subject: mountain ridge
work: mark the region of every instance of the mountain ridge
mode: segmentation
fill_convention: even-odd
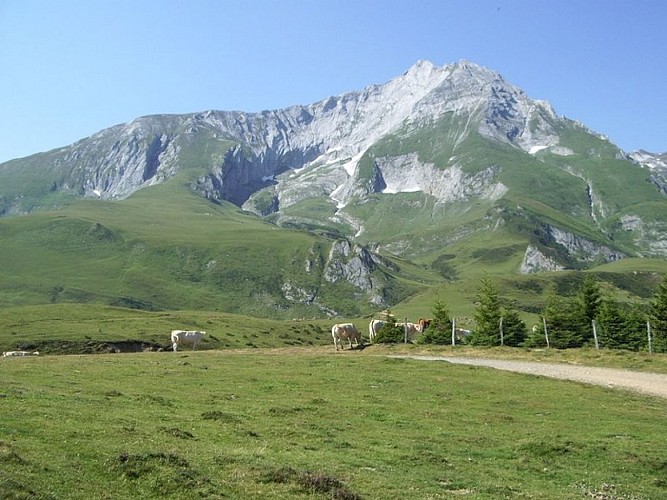
[[[462,254],[452,264],[461,267],[476,254],[465,246],[481,245],[487,232],[495,232],[508,248],[521,248],[505,260],[514,272],[585,268],[631,256],[667,257],[665,204],[667,177],[664,157],[647,153],[629,154],[583,124],[558,115],[548,101],[532,99],[494,71],[464,60],[440,67],[421,59],[401,75],[379,85],[322,99],[315,103],[253,113],[211,110],[197,113],[146,116],[102,130],[69,146],[0,164],[0,214],[11,215],[60,206],[73,198],[124,200],[142,189],[178,179],[214,203],[228,201],[279,226],[323,232],[358,243],[381,253],[414,259],[430,267],[446,249]]]

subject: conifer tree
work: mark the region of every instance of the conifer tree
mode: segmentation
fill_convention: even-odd
[[[647,336],[647,327],[646,323],[647,317],[646,311],[636,306],[623,311],[624,315],[624,334],[622,337],[624,344],[620,345],[619,348],[633,350],[637,351],[647,347],[648,343]]]
[[[477,305],[474,317],[476,326],[474,331],[470,338],[470,343],[474,345],[500,345],[500,328],[501,308],[499,295],[496,288],[489,278],[483,278],[481,282],[481,286],[477,295]]]
[[[502,317],[503,321],[502,325],[503,333],[503,342],[505,346],[517,347],[522,345],[526,338],[526,334],[527,330],[525,322],[521,319],[517,311],[512,308],[507,308],[502,311]]]
[[[388,315],[383,326],[379,330],[374,340],[375,343],[404,343],[404,328],[398,325],[394,317],[390,315]]]
[[[597,331],[600,344],[603,348],[618,349],[639,350],[647,345],[646,324],[646,315],[640,309],[635,306],[631,308],[624,307],[619,303],[609,298],[605,298],[601,303],[596,320],[598,327]]]
[[[582,283],[579,295],[579,299],[583,317],[586,319],[589,326],[594,319],[595,321],[602,300],[599,285],[592,274],[586,274]]]
[[[650,319],[652,328],[653,344],[653,348],[654,352],[667,352],[667,274],[658,286],[651,303],[651,308]]]
[[[547,301],[542,315],[546,320],[551,346],[560,349],[581,347],[584,343],[584,327],[586,320],[583,315],[582,310],[578,305],[576,300],[571,297],[562,297],[557,294],[555,288],[552,287],[547,293]]]
[[[625,326],[625,319],[617,302],[607,298],[602,301],[598,311],[597,322],[598,328],[597,332],[599,342],[601,347],[613,349],[618,348],[623,342],[622,340],[623,330]]]
[[[432,319],[430,325],[423,333],[420,339],[420,343],[444,345],[451,344],[451,337],[452,321],[446,304],[439,298],[435,302],[432,309]]]

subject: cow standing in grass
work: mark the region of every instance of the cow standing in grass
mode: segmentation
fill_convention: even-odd
[[[386,323],[385,321],[376,319],[374,319],[370,321],[369,326],[369,338],[371,343],[375,341],[374,340],[380,330]]]
[[[173,330],[171,333],[171,340],[174,352],[176,352],[179,345],[187,344],[191,344],[194,351],[197,347],[197,346],[203,339],[207,332],[201,331],[195,331]]]
[[[342,350],[342,341],[345,340],[349,341],[350,349],[352,349],[352,341],[354,340],[359,347],[362,343],[361,336],[354,324],[350,323],[346,323],[342,324],[337,324],[332,327],[332,335],[335,347],[338,352],[340,346]]]
[[[408,339],[413,339],[416,333],[421,333],[423,330],[421,325],[417,323],[408,322],[406,323],[397,323],[397,326],[403,329],[406,333]]]

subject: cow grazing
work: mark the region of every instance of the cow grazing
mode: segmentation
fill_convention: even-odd
[[[37,351],[29,352],[31,351],[9,351],[7,352],[3,352],[3,357],[27,356],[38,356],[40,353]]]
[[[171,331],[171,340],[174,352],[176,352],[179,345],[190,344],[192,345],[193,350],[195,350],[197,346],[203,339],[207,332],[201,331],[194,331],[176,330]]]
[[[342,341],[345,340],[349,341],[350,349],[352,349],[352,341],[354,340],[359,347],[362,341],[361,336],[354,324],[350,323],[346,323],[342,324],[337,324],[332,327],[332,335],[335,347],[338,352],[340,346],[342,350]]]
[[[370,342],[373,342],[376,336],[380,330],[385,324],[386,322],[382,320],[378,320],[374,319],[370,321],[369,326],[369,336]]]

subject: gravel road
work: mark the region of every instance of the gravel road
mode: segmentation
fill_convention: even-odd
[[[458,357],[417,355],[398,355],[389,357],[406,358],[428,361],[443,361],[456,364],[462,364],[489,367],[497,369],[581,382],[609,387],[629,390],[663,398],[667,398],[667,375],[627,370],[592,367],[574,365],[494,359]]]

